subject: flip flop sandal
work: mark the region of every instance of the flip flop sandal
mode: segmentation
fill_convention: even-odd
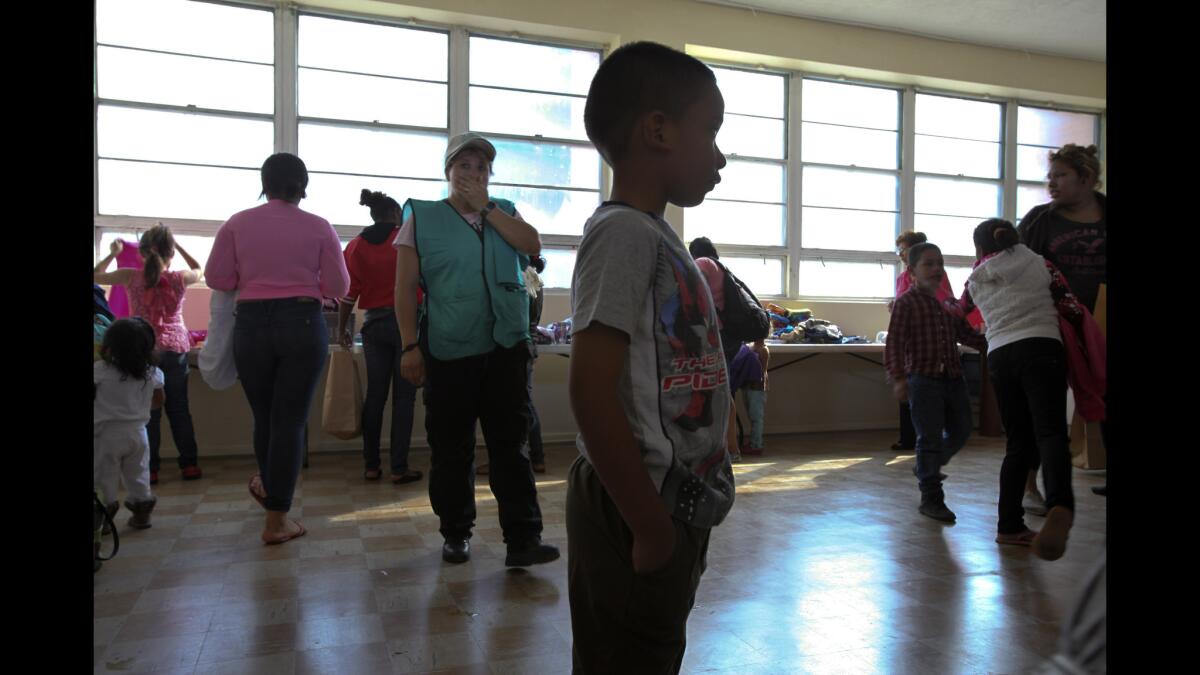
[[[265,509],[265,497],[259,495],[255,490],[254,484],[257,479],[260,489],[262,486],[260,474],[254,474],[250,479],[248,486],[248,489],[251,496],[257,503]]]
[[[303,536],[306,534],[306,530],[302,524],[297,521],[293,520],[291,522],[295,524],[299,529],[299,531],[292,534],[286,534],[282,536],[274,538],[269,538],[265,537],[262,538],[265,545],[278,545]]]
[[[1008,545],[1031,546],[1033,541],[1037,534],[1035,531],[1027,529],[1021,533],[1003,534],[998,534],[995,539],[996,543]]]
[[[364,472],[364,479],[369,480],[379,480],[382,475],[382,471],[379,469],[369,469]]]
[[[393,474],[390,481],[394,484],[401,484],[414,482],[420,480],[423,476],[422,472],[415,470],[409,470],[402,474]]]

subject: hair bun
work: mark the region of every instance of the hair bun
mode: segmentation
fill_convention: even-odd
[[[360,205],[368,205],[371,195],[371,191],[368,189],[362,189],[360,195]]]
[[[1098,149],[1096,145],[1093,144],[1086,147],[1085,151],[1090,155],[1094,156],[1098,154]]]

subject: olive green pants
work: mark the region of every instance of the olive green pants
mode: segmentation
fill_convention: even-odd
[[[569,469],[566,508],[568,543],[568,579],[573,637],[573,672],[577,674],[594,673],[679,673],[686,645],[686,624],[705,565],[710,529],[695,528],[675,519],[676,548],[665,568],[648,574],[635,574],[631,560],[633,536],[589,462],[580,456]]]

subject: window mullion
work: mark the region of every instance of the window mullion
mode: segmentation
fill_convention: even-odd
[[[449,138],[469,131],[469,34],[466,28],[453,28],[450,33],[448,94],[449,98]]]
[[[799,262],[803,229],[802,214],[802,169],[801,162],[803,138],[801,132],[801,124],[803,85],[803,76],[795,71],[789,77],[787,83],[786,145],[785,150],[787,178],[786,211],[787,233],[786,238],[787,252],[784,293],[785,297],[795,299],[799,297]]]
[[[1015,100],[1011,99],[1005,102],[1004,123],[1002,175],[1003,179],[1003,202],[1002,217],[1014,223],[1020,215],[1016,214],[1017,206],[1017,122],[1018,106]]]
[[[275,61],[274,68],[275,96],[275,151],[298,154],[298,98],[297,94],[298,60],[298,17],[293,5],[281,5],[275,9]]]
[[[915,99],[916,93],[914,87],[907,87],[902,91],[901,129],[900,140],[901,144],[899,194],[899,213],[897,237],[903,231],[915,229]]]

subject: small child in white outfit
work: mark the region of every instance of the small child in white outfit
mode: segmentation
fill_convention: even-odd
[[[101,349],[101,360],[94,362],[94,485],[99,488],[111,518],[118,511],[118,477],[122,478],[128,493],[125,505],[133,514],[127,524],[136,529],[150,528],[150,514],[158,500],[150,492],[149,471],[149,446],[146,428],[152,409],[163,405],[164,372],[153,364],[152,355],[155,343],[154,329],[142,319],[135,317],[116,321],[105,332]]]

